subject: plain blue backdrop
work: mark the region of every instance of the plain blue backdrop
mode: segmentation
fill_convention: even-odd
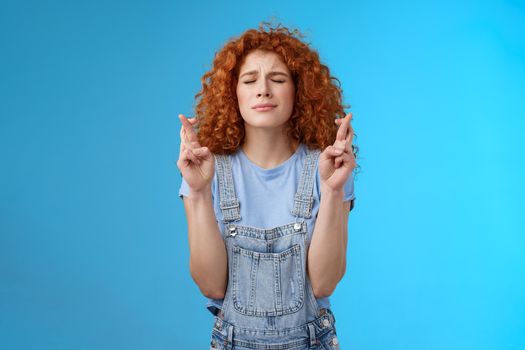
[[[182,203],[177,194],[181,179],[176,164],[180,143],[178,113],[191,115],[201,76],[210,69],[214,54],[227,40],[274,17],[284,25],[301,30],[342,84],[345,103],[351,104],[362,170],[355,179],[356,205],[349,218],[348,271],[332,297],[342,349],[371,350],[456,350],[525,350],[525,141],[525,5],[523,1],[371,1],[309,2],[299,1],[231,2],[107,1],[6,1],[0,12],[0,347],[10,349],[207,349],[213,319],[204,306],[205,300],[189,275],[187,229]]]

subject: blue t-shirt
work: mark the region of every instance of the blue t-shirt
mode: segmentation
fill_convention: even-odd
[[[274,168],[264,169],[252,162],[240,148],[230,156],[235,193],[240,203],[240,210],[241,220],[236,222],[239,225],[243,225],[266,229],[287,224],[296,220],[291,213],[294,204],[294,200],[307,151],[306,145],[300,144],[295,153],[288,159]],[[305,219],[308,228],[308,241],[310,241],[317,216],[320,202],[320,179],[318,163],[316,161],[316,174],[313,191],[314,199],[311,218]],[[211,187],[215,213],[217,222],[222,233],[226,232],[219,203],[218,181],[217,172],[215,172]],[[353,171],[344,185],[344,202],[355,199]],[[180,198],[189,195],[189,187],[183,177],[178,194]],[[208,308],[221,307],[223,300],[209,299]],[[329,298],[318,298],[319,307],[330,307]]]

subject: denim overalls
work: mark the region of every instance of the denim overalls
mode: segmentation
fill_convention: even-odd
[[[211,349],[231,349],[235,350],[256,349],[339,349],[334,325],[335,321],[331,310],[319,308],[306,272],[306,260],[309,243],[307,233],[312,233],[313,227],[307,227],[304,218],[310,218],[313,199],[313,189],[316,165],[320,151],[307,149],[307,154],[295,196],[291,223],[267,229],[235,224],[240,218],[240,204],[235,192],[229,155],[215,155],[219,191],[220,207],[225,225],[223,236],[227,250],[228,260],[228,284],[222,308],[216,317],[212,333]],[[287,200],[279,197],[274,200]]]

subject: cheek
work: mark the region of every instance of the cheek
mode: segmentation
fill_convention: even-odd
[[[295,95],[295,90],[293,89],[288,89],[283,93],[283,97],[289,104],[293,104],[294,103]]]
[[[246,103],[248,103],[248,101],[246,97],[246,93],[241,90],[243,89],[238,89],[236,93],[237,93],[237,97],[238,103],[240,108],[244,108],[246,107]]]

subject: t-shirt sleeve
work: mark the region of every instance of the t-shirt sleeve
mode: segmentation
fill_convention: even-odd
[[[352,200],[355,199],[354,188],[354,175],[352,171],[344,185],[344,201]]]
[[[178,196],[182,199],[184,195],[185,197],[189,196],[189,192],[190,192],[189,186],[184,178],[184,177],[181,176],[181,184],[180,184]],[[217,179],[214,173],[213,181],[212,179],[211,186],[212,194],[212,198],[215,198],[215,187],[216,187],[215,183]]]
[[[351,201],[350,206],[350,211],[353,209],[355,201],[354,184],[354,174],[352,171],[344,185],[344,197],[343,201]]]
[[[179,196],[182,200],[183,196],[188,196],[189,194],[189,187],[187,183],[183,177],[181,175],[181,183],[179,189]]]

